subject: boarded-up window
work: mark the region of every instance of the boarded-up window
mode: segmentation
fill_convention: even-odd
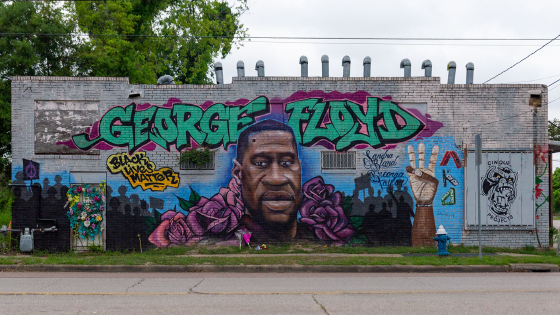
[[[76,154],[99,155],[99,149],[93,149],[86,151],[75,149],[60,143],[71,141],[73,135],[83,133],[86,129],[91,127],[95,121],[99,120],[99,102],[93,101],[35,101],[34,121],[35,139],[34,148],[35,154]]]
[[[535,209],[534,190],[535,178],[533,160],[533,151],[522,152],[518,151],[483,151],[481,169],[480,168],[481,210],[482,226],[487,229],[512,228],[534,228]],[[475,163],[475,156],[474,151],[467,155],[467,165],[465,169],[466,191],[465,215],[467,228],[474,228],[478,226],[477,179],[477,171]]]

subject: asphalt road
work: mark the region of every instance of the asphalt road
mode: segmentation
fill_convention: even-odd
[[[551,314],[560,312],[560,273],[444,274],[265,274],[192,273],[170,274],[152,273],[146,274],[76,273],[15,273],[1,272],[0,277],[0,314],[225,314],[304,314],[309,315],[372,314]]]

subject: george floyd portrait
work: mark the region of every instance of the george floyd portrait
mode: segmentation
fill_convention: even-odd
[[[241,188],[242,200],[245,207],[245,212],[241,221],[241,225],[247,227],[257,239],[286,241],[295,238],[297,233],[297,213],[302,200],[301,183],[301,162],[298,155],[298,149],[293,131],[289,126],[274,120],[264,120],[249,127],[240,134],[237,145],[237,156],[233,163],[232,175],[234,179]]]

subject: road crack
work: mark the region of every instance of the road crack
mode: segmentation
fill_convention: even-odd
[[[41,288],[41,290],[43,290],[58,283],[60,280],[62,280],[62,279],[58,279],[52,283],[49,284]]]
[[[141,283],[145,281],[145,279],[144,278],[140,278],[142,279],[138,281],[138,282],[127,288],[125,292],[128,293],[128,291],[136,286],[141,284]]]
[[[192,290],[194,289],[204,281],[206,279],[202,279],[201,281],[196,284],[191,288],[190,287],[189,292],[199,294],[206,294],[204,293]]]
[[[330,315],[324,306],[315,298],[315,294],[312,294],[311,296],[312,298],[318,306],[320,306],[322,310],[323,310],[325,314]]]

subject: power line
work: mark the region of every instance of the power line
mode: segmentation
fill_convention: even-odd
[[[555,75],[547,77],[537,79],[521,81],[516,81],[512,82],[500,83],[503,84],[508,84],[521,83],[530,82],[539,81],[545,79],[556,77],[560,76],[560,74],[556,75]],[[556,46],[555,44],[554,46]]]
[[[457,44],[449,43],[400,43],[391,42],[393,43],[381,42],[314,42],[292,41],[277,41],[255,40],[249,40],[244,43],[265,43],[288,44],[315,44],[338,45],[390,45],[413,46],[456,46],[483,47],[537,47],[541,45],[535,45],[527,44],[529,45],[517,44],[471,44],[461,43]],[[560,45],[549,45],[555,47],[560,47]]]
[[[161,37],[180,38],[184,37],[207,38],[218,38],[251,39],[271,39],[306,40],[373,40],[418,41],[538,41],[547,40],[549,39],[535,38],[436,38],[390,37],[300,37],[278,36],[249,36],[245,37],[235,36],[211,36],[181,35],[168,35],[146,34],[95,34],[73,33],[62,34],[58,33],[48,34],[50,33],[0,33],[0,36],[53,36],[102,37]]]
[[[557,98],[547,103],[550,104],[560,99],[560,97],[558,98]]]
[[[485,84],[490,81],[504,73],[514,67],[518,64],[525,60],[543,48],[555,40],[559,37],[560,37],[560,34],[542,46],[527,56],[516,63],[500,73],[488,80],[483,83],[484,84]]]
[[[548,85],[549,87],[560,81],[560,79],[557,80],[552,83]]]

